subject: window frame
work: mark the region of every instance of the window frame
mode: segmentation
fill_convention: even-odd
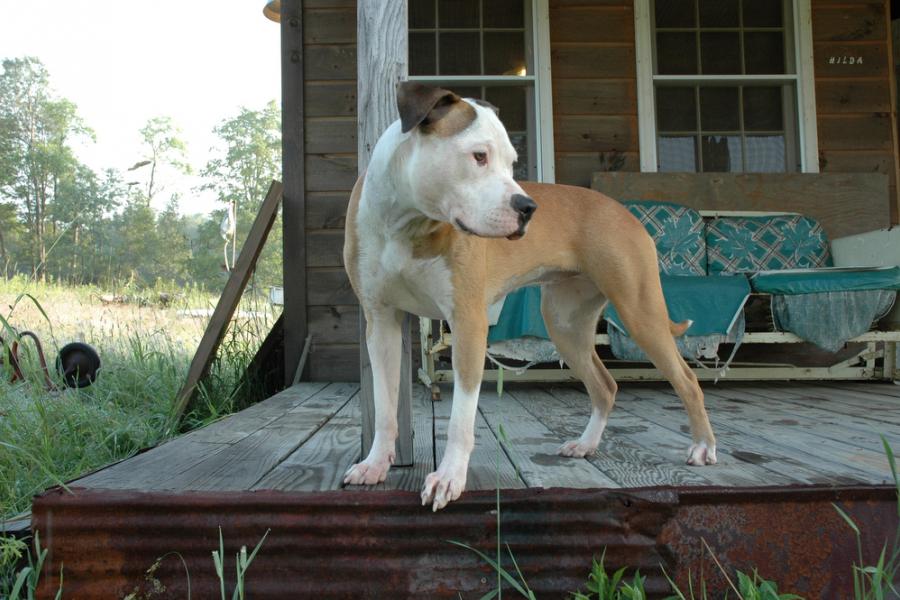
[[[531,30],[531,39],[526,41],[526,53],[531,48],[531,55],[526,58],[532,72],[524,76],[512,75],[474,75],[470,76],[428,75],[408,76],[409,80],[431,85],[454,86],[497,86],[508,85],[521,86],[532,90],[533,101],[528,108],[529,127],[534,130],[534,139],[529,141],[529,150],[534,152],[535,180],[540,182],[555,183],[555,157],[553,141],[552,93],[549,15],[549,0],[523,0],[527,3],[525,31]]]
[[[816,121],[810,0],[787,0],[791,3],[793,54],[790,58],[796,66],[795,73],[779,75],[655,75],[653,45],[655,32],[651,0],[634,0],[635,41],[640,159],[641,172],[658,172],[656,109],[656,83],[689,83],[694,84],[713,83],[794,83],[795,94],[794,105],[797,116],[796,125],[800,172],[819,173],[817,129]]]

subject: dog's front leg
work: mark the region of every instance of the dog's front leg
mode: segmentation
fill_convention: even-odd
[[[483,373],[487,339],[487,326],[486,307],[479,309],[453,312],[459,316],[451,322],[453,341],[452,359],[454,374],[453,400],[447,434],[447,443],[443,457],[436,471],[427,476],[421,496],[423,505],[431,504],[434,512],[442,508],[452,501],[458,499],[465,488],[469,458],[474,445],[474,425],[481,382]]]
[[[365,310],[367,320],[366,341],[372,369],[375,416],[375,434],[369,454],[362,462],[352,465],[345,474],[344,483],[372,485],[384,481],[389,470],[395,459],[395,442],[398,436],[397,410],[402,342],[401,335],[401,321],[404,313],[391,307],[381,306]]]

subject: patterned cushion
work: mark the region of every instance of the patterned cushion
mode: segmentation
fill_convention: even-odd
[[[638,219],[648,231],[656,244],[660,271],[664,274],[673,275],[706,275],[707,261],[704,234],[705,225],[699,213],[691,208],[668,202],[648,201],[626,201],[625,205]]]
[[[832,265],[827,237],[819,224],[813,219],[799,215],[780,215],[768,217],[728,217],[715,219],[708,224],[706,236],[709,268],[709,273],[732,273],[801,268],[816,268]]]

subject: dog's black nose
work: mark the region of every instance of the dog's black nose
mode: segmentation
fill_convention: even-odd
[[[533,215],[538,205],[529,197],[522,194],[514,194],[511,199],[511,203],[512,207],[519,215],[520,220],[524,223],[527,223]]]

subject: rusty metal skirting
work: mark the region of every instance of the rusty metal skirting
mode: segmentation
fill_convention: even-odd
[[[252,548],[268,528],[272,531],[249,571],[246,586],[248,598],[439,598],[478,597],[496,584],[496,575],[474,554],[447,542],[452,539],[476,546],[491,555],[496,549],[495,492],[471,492],[436,515],[420,506],[415,493],[370,491],[309,493],[261,492],[223,493],[158,493],[73,489],[74,495],[56,488],[34,499],[33,525],[50,551],[43,576],[42,598],[52,597],[58,586],[60,566],[64,565],[65,598],[119,598],[136,591],[135,598],[187,598],[187,576],[179,556],[170,554],[148,574],[158,557],[176,552],[187,562],[193,599],[220,596],[210,551],[218,548],[218,527],[223,528],[227,582],[234,583],[234,555],[242,544]],[[779,582],[780,587],[816,599],[849,598],[851,565],[856,552],[852,533],[830,504],[835,501],[851,515],[865,532],[867,557],[874,560],[886,538],[897,528],[896,492],[888,486],[847,488],[662,488],[631,490],[528,489],[502,491],[502,540],[509,545],[537,598],[561,598],[584,585],[593,558],[606,549],[608,567],[639,567],[654,597],[668,590],[661,568],[684,582],[688,572],[703,572],[717,589],[723,583],[700,541],[704,537],[727,568],[752,569]]]

